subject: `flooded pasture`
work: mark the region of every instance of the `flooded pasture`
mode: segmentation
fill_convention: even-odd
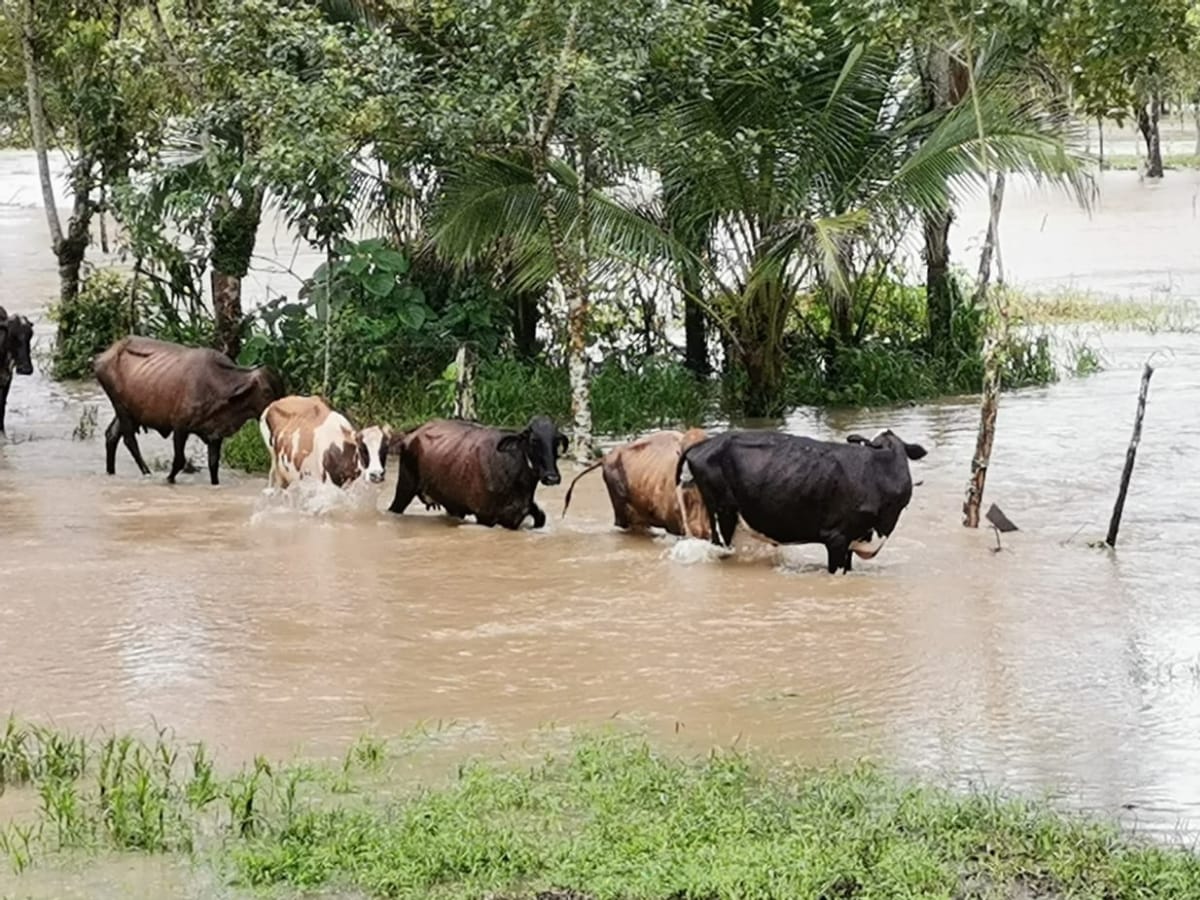
[[[1004,396],[987,494],[1020,526],[996,554],[992,532],[963,530],[958,515],[978,419],[974,400],[850,412],[798,411],[782,425],[791,432],[834,438],[888,426],[931,452],[911,468],[919,485],[884,553],[847,576],[828,576],[821,547],[771,549],[743,538],[734,557],[718,560],[704,544],[616,532],[599,473],[579,482],[568,518],[559,517],[566,485],[538,491],[550,519],[544,531],[487,529],[419,511],[399,518],[382,511],[392,490],[347,501],[318,491],[282,498],[264,494],[265,479],[225,471],[217,489],[198,473],[169,488],[163,471],[143,480],[122,448],[116,477],[104,476],[102,430],[110,414],[96,385],[56,385],[40,370],[12,386],[8,439],[0,443],[0,708],[71,729],[173,727],[182,739],[208,741],[222,757],[338,755],[363,730],[397,733],[420,722],[453,722],[460,747],[509,747],[546,725],[585,726],[621,719],[689,750],[736,743],[812,763],[868,756],[939,781],[1054,793],[1067,803],[1154,830],[1200,829],[1200,556],[1200,491],[1186,460],[1200,439],[1200,336],[1180,333],[1102,333],[1107,369],[1094,377]],[[1063,199],[1015,189],[1002,226],[1004,263],[1009,279],[1043,287],[1069,285],[1124,295],[1200,296],[1195,172],[1176,172],[1159,185],[1139,181],[1135,173],[1108,173],[1091,217]],[[58,286],[25,156],[0,155],[0,304],[36,318],[40,348],[49,346],[44,304]],[[1159,362],[1117,554],[1092,548],[1107,525],[1132,421],[1140,366],[1153,353]],[[964,209],[956,238],[959,255],[970,254],[986,217],[977,203]],[[141,440],[147,458],[168,459],[169,443],[149,435]],[[87,407],[99,409],[96,434],[74,434]],[[290,254],[290,242],[265,235],[262,255]],[[264,275],[256,290],[285,290]]]

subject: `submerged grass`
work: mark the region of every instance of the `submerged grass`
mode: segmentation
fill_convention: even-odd
[[[1046,293],[1033,293],[1010,289],[1006,296],[1010,311],[1018,321],[1034,326],[1050,326],[1088,324],[1111,330],[1144,331],[1149,333],[1172,332],[1192,333],[1200,329],[1200,310],[1193,301],[1159,298],[1146,301],[1114,299],[1087,292],[1069,289]]]
[[[78,738],[45,741],[11,721],[4,746],[20,775],[46,798],[36,822],[11,823],[0,832],[0,851],[19,872],[48,849],[97,846],[120,850],[187,853],[202,833],[212,838],[198,852],[236,883],[253,888],[357,891],[374,897],[493,898],[571,897],[576,898],[921,898],[1200,897],[1200,857],[1181,849],[1138,843],[1108,826],[1058,814],[1045,805],[984,794],[961,794],[907,783],[870,766],[810,770],[726,752],[690,760],[659,754],[640,738],[618,733],[579,738],[569,748],[526,765],[462,765],[446,783],[408,789],[398,797],[370,790],[370,778],[386,764],[393,745],[370,736],[352,746],[341,765],[275,767],[262,760],[229,778],[218,777],[202,747],[183,754],[161,734],[153,743],[118,737],[85,743],[87,772],[76,774]]]

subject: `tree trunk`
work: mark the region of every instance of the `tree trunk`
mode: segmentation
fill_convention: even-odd
[[[34,33],[36,19],[33,0],[25,0],[21,5],[20,37],[26,80],[26,96],[44,209],[51,240],[51,248],[59,264],[60,288],[60,303],[71,304],[78,297],[81,268],[86,252],[92,207],[90,201],[90,157],[82,157],[75,166],[73,210],[65,237],[62,230],[48,157],[50,141],[49,129],[45,117],[43,93],[39,74]]]
[[[1159,123],[1161,108],[1161,100],[1157,92],[1152,92],[1145,102],[1139,103],[1137,114],[1138,126],[1146,143],[1147,153],[1147,166],[1146,177],[1159,178],[1163,177],[1163,166]]]
[[[685,293],[684,298],[685,355],[685,367],[699,379],[706,379],[711,376],[712,366],[708,351],[708,317],[703,307]]]
[[[951,343],[956,290],[950,270],[950,249],[948,237],[954,214],[948,209],[923,215],[924,253],[926,265],[926,284],[927,326],[931,350],[936,354],[948,353]]]
[[[948,353],[952,336],[952,324],[956,298],[956,290],[950,275],[950,250],[948,236],[953,217],[953,210],[948,202],[943,209],[927,213],[923,218],[926,268],[927,320],[931,351],[935,353]],[[968,69],[942,46],[933,46],[926,53],[921,70],[927,109],[934,113],[945,113],[957,105],[967,94],[970,82]]]
[[[241,326],[242,316],[241,295],[242,277],[214,269],[211,273],[211,284],[215,324],[215,344],[217,349],[236,361],[241,349]]]
[[[988,468],[994,440],[1001,380],[1000,349],[1006,339],[1008,322],[1006,309],[997,304],[995,319],[991,323],[984,351],[984,369],[979,426],[969,482],[963,507],[965,527],[978,528]],[[1002,171],[997,176],[990,195],[989,222],[984,244],[981,250],[978,279],[973,302],[979,306],[988,302],[992,260],[999,257],[999,241],[998,230],[1005,188],[1005,177]]]
[[[749,416],[761,418],[778,415],[784,409],[783,384],[784,369],[781,344],[782,334],[780,329],[784,316],[777,315],[783,287],[765,278],[755,284],[750,293],[745,296],[738,315],[732,323],[739,358],[746,381],[742,401],[745,411]]]
[[[226,200],[214,214],[211,229],[211,277],[216,347],[235,361],[240,353],[243,327],[242,280],[248,272],[262,212],[263,194],[262,189],[254,189],[240,198],[240,206]]]
[[[1099,151],[1098,156],[1100,169],[1103,170],[1105,166],[1104,137],[1103,122],[1103,116],[1097,116],[1098,132],[1098,147]]]
[[[528,361],[533,361],[541,350],[537,338],[537,329],[540,319],[540,303],[543,291],[517,291],[512,296],[512,322],[514,342],[516,353],[519,358]]]
[[[1200,100],[1195,100],[1192,105],[1192,111],[1196,132],[1196,142],[1194,152],[1196,156],[1200,157]]]

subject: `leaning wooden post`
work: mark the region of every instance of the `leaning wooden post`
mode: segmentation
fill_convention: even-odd
[[[1116,540],[1140,441],[1150,380],[1154,370],[1153,366],[1147,361],[1143,371],[1133,432],[1128,448],[1117,499],[1114,507],[1107,534],[1106,542],[1109,547],[1115,547]]]

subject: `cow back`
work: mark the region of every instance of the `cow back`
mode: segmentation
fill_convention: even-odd
[[[176,429],[190,431],[205,437],[228,437],[245,422],[259,414],[271,398],[259,370],[239,367],[223,354],[209,348],[194,348],[134,335],[120,340],[96,360],[95,371],[98,381],[118,409],[125,412],[137,425],[165,432]]]
[[[534,476],[523,455],[515,451],[501,451],[497,445],[509,432],[472,423],[447,420],[435,420],[421,426],[405,437],[402,451],[416,464],[421,492],[449,509],[457,509],[485,515],[495,515],[505,508],[529,503],[536,486]]]

